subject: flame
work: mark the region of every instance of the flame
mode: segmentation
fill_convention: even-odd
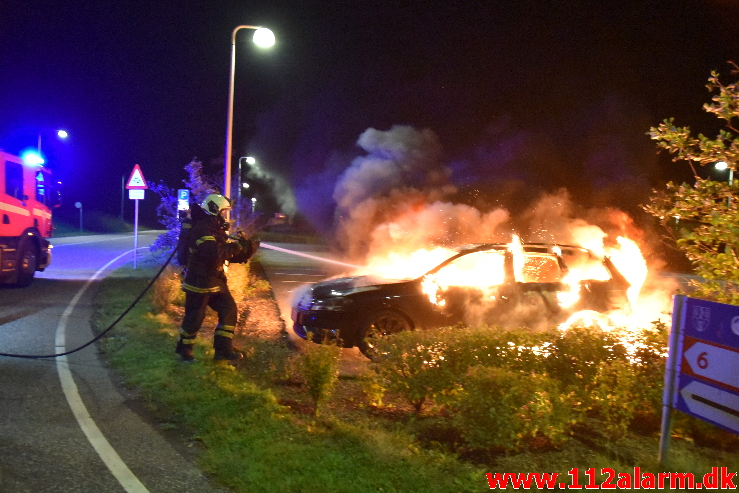
[[[385,255],[372,257],[363,269],[356,272],[359,273],[371,273],[389,279],[414,279],[419,277],[426,273],[457,252],[448,248],[438,247],[433,249],[420,249],[407,253],[392,251],[384,253]]]
[[[617,241],[619,248],[608,248],[607,251],[609,257],[620,273],[626,278],[630,285],[627,291],[627,296],[632,305],[637,305],[641,289],[647,277],[648,271],[646,262],[636,242],[627,238],[618,236]]]
[[[526,251],[519,236],[514,234],[508,246],[513,272],[513,281],[525,283],[557,283],[565,288],[556,292],[556,302],[565,310],[574,308],[581,299],[582,283],[589,280],[606,282],[611,277],[603,261],[607,256],[617,270],[629,283],[626,295],[630,306],[618,312],[597,315],[589,310],[572,314],[568,320],[560,325],[561,331],[575,325],[598,325],[605,329],[631,324],[629,314],[639,312],[640,293],[648,274],[646,261],[636,241],[622,236],[617,237],[614,246],[603,246],[605,234],[596,226],[580,226],[574,233],[580,244],[587,244],[590,251],[578,248],[542,247],[542,251]],[[491,250],[471,253],[460,257],[433,274],[423,275],[457,252],[448,248],[438,247],[431,249],[420,249],[409,252],[391,251],[371,259],[363,270],[388,278],[399,279],[412,279],[424,276],[421,283],[423,292],[433,304],[442,307],[447,305],[446,293],[452,288],[457,287],[476,289],[483,294],[482,300],[495,301],[498,296],[497,288],[506,282],[506,256],[504,250]],[[567,266],[563,271],[559,259]]]

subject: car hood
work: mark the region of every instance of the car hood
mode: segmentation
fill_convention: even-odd
[[[396,280],[384,278],[377,276],[359,276],[331,279],[319,282],[312,286],[311,290],[316,298],[320,298],[332,296],[339,294],[343,295],[348,294],[355,290],[365,290],[366,288],[386,286],[392,284],[398,284],[412,282],[409,280]]]

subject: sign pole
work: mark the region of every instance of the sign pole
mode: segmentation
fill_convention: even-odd
[[[139,200],[143,199],[145,191],[148,187],[148,185],[138,164],[136,164],[129,178],[126,188],[129,189],[129,198],[135,201],[134,226],[134,239],[133,262],[133,269],[137,268],[138,233],[138,224]]]
[[[678,347],[681,334],[682,320],[686,296],[677,294],[674,298],[672,321],[672,326],[669,339],[668,352],[664,382],[663,404],[658,459],[659,465],[664,465],[667,460],[667,456],[669,448],[672,425],[673,403],[676,379],[678,374],[677,368],[680,362],[682,355],[678,353]]]
[[[136,269],[137,267],[137,260],[138,238],[138,224],[139,204],[139,200],[134,200],[135,204],[134,227],[134,240],[133,263],[133,268]]]

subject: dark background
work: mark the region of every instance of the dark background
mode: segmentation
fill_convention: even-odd
[[[712,69],[731,80],[729,60],[739,61],[739,2],[728,0],[560,0],[379,2],[195,1],[126,2],[105,0],[60,2],[29,0],[0,3],[0,147],[12,154],[36,145],[39,132],[49,166],[65,184],[65,203],[56,214],[74,220],[76,200],[87,209],[120,215],[122,179],[139,163],[147,180],[181,188],[185,165],[196,156],[210,175],[223,172],[231,30],[242,23],[272,28],[278,43],[267,52],[250,44],[251,31],[241,30],[237,44],[234,156],[256,155],[266,179],[253,185],[265,214],[286,209],[277,183],[286,183],[297,197],[297,207],[318,229],[330,230],[333,210],[331,191],[336,177],[362,151],[354,144],[365,129],[387,130],[398,123],[436,132],[461,199],[484,196],[486,204],[506,205],[513,211],[536,193],[566,187],[578,203],[636,209],[652,187],[691,176],[661,154],[645,133],[667,117],[712,135],[719,127],[701,108],[711,96],[704,86]],[[149,192],[141,206],[142,220],[153,225],[157,197]],[[66,129],[71,137],[62,143],[53,133],[58,128]],[[125,199],[125,218],[132,220],[132,201]]]

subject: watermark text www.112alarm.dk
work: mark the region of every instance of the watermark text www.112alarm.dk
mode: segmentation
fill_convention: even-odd
[[[633,472],[628,473],[616,471],[610,468],[600,469],[600,479],[597,475],[595,467],[583,470],[586,478],[584,485],[580,483],[579,468],[573,468],[567,472],[568,482],[564,482],[558,473],[487,473],[486,478],[491,489],[505,489],[509,487],[527,489],[534,487],[542,489],[658,489],[737,489],[733,479],[737,472],[731,472],[725,467],[712,467],[710,472],[702,476],[691,473],[666,472],[658,473],[642,472],[640,467],[634,467]]]

